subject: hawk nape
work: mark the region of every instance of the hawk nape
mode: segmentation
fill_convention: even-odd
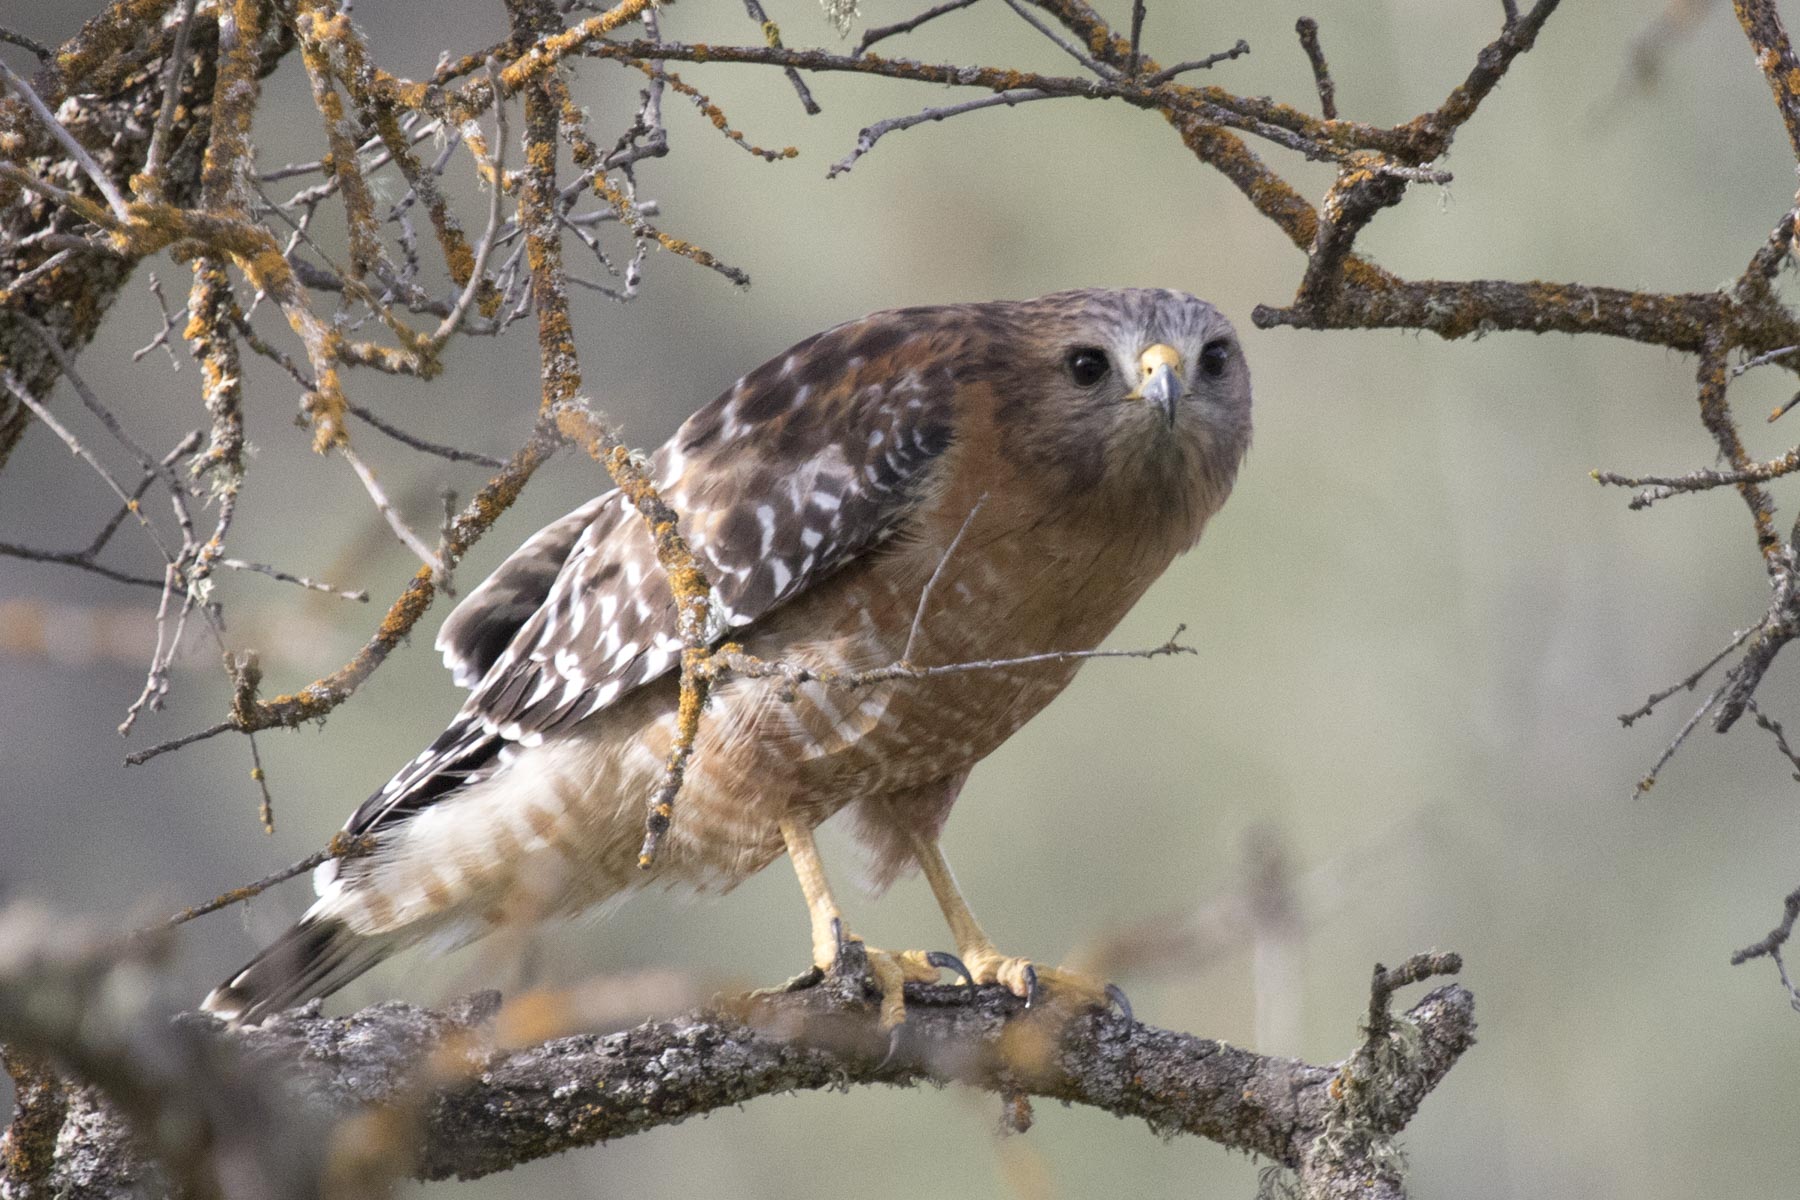
[[[1170,290],[1078,290],[1034,299],[883,311],[807,339],[754,371],[689,419],[654,456],[654,476],[714,584],[715,640],[738,640],[750,654],[826,672],[987,661],[1094,648],[1225,501],[1250,438],[1251,382],[1233,327],[1208,303]],[[714,690],[672,826],[652,870],[637,866],[644,811],[674,738],[680,646],[670,592],[640,517],[617,491],[599,497],[535,534],[450,615],[436,642],[469,699],[445,732],[352,815],[347,830],[374,838],[373,853],[320,868],[317,900],[300,922],[205,999],[207,1010],[247,1022],[338,988],[388,955],[417,941],[459,945],[505,923],[580,911],[656,883],[725,891],[788,853],[810,906],[814,965],[832,964],[843,926],[813,841],[813,827],[848,805],[871,852],[878,886],[917,864],[928,878],[970,975],[1026,996],[1036,973],[1028,961],[998,953],[960,896],[937,839],[970,770],[1066,687],[1081,661],[1066,659],[841,689],[806,682],[786,698],[773,680],[731,678]],[[903,1019],[902,982],[938,973],[925,953],[870,951],[888,1025]]]

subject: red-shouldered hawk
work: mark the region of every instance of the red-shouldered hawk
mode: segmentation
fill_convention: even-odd
[[[1210,305],[1177,290],[1078,290],[1029,300],[887,310],[818,334],[761,366],[690,418],[653,457],[654,477],[714,584],[714,639],[821,672],[974,662],[1094,648],[1224,503],[1251,435],[1250,377],[1232,325]],[[726,891],[788,852],[809,902],[816,967],[832,964],[844,932],[811,836],[815,825],[851,806],[882,886],[916,864],[928,876],[970,977],[1030,995],[1032,964],[997,952],[959,896],[936,840],[970,770],[1069,684],[1081,661],[1067,659],[847,688],[730,677],[713,691],[671,829],[651,870],[638,868],[645,802],[660,780],[675,733],[679,645],[673,600],[641,518],[617,491],[600,496],[534,535],[451,613],[436,642],[469,699],[445,732],[352,815],[346,830],[375,838],[372,854],[325,865],[315,878],[319,898],[298,924],[205,999],[208,1011],[248,1021],[333,990],[410,943],[462,944],[505,922],[582,911],[657,883]],[[870,951],[889,1023],[901,1019],[900,982],[935,975],[948,956]]]

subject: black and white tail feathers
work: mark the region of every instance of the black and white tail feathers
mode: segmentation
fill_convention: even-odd
[[[306,915],[223,984],[211,991],[202,1003],[202,1010],[230,1021],[254,1024],[274,1013],[332,993],[416,939],[411,930],[371,935],[357,934],[338,918]]]
[[[437,931],[437,923],[426,921],[390,931],[358,934],[341,916],[344,889],[353,885],[341,876],[341,860],[328,860],[313,876],[320,900],[292,927],[204,999],[201,1009],[232,1021],[254,1024],[275,1012],[331,994],[384,959]],[[345,827],[349,834],[368,836],[391,830],[431,804],[444,799],[499,767],[499,741],[461,714],[430,746],[357,810]]]

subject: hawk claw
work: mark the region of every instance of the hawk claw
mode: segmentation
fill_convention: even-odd
[[[1117,984],[1108,982],[1105,986],[1105,994],[1107,999],[1120,1010],[1121,1015],[1127,1023],[1134,1023],[1135,1019],[1131,1005],[1125,993]]]
[[[1024,996],[1024,1008],[1029,1011],[1040,994],[1040,987],[1037,972],[1034,965],[1027,964],[1024,969],[1024,974],[1026,989]]]
[[[941,969],[951,971],[958,975],[972,991],[976,985],[975,977],[962,960],[955,955],[944,951],[931,951],[926,954],[926,960],[929,965]]]
[[[875,1069],[880,1072],[895,1062],[900,1050],[906,1026],[904,1020],[893,1026],[890,1031],[887,1050]]]

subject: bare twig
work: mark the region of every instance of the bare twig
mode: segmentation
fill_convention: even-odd
[[[876,44],[890,37],[910,32],[943,15],[972,6],[978,0],[948,0],[924,11],[912,18],[884,26],[867,29],[855,48],[853,55],[860,57]]]
[[[374,839],[366,836],[358,837],[340,831],[326,847],[303,859],[252,883],[226,892],[206,902],[183,910],[152,926],[138,932],[137,936],[144,936],[175,927],[197,918],[249,900],[285,881],[313,870],[327,861],[353,858],[367,853],[374,848]]]
[[[1625,476],[1613,472],[1593,471],[1592,477],[1602,484],[1646,489],[1628,502],[1628,508],[1635,511],[1644,509],[1659,501],[1679,494],[1706,491],[1720,487],[1765,482],[1800,470],[1800,446],[1765,462],[1753,463],[1741,470],[1723,471],[1700,469],[1681,476]]]
[[[132,511],[147,534],[168,563],[176,562],[176,554],[169,549],[154,526],[150,523],[135,500],[91,451],[64,426],[4,367],[0,367],[0,384],[21,404],[32,412],[34,416],[61,439],[71,452],[84,460],[101,478],[125,506]]]
[[[1632,799],[1649,791],[1655,784],[1664,766],[1669,762],[1702,720],[1719,705],[1720,701],[1737,680],[1739,668],[1733,668],[1726,673],[1723,681],[1688,719],[1658,757],[1648,772],[1633,786]]]
[[[336,596],[343,599],[366,603],[371,598],[366,590],[345,590],[301,576],[294,575],[265,564],[249,562],[233,558],[218,558],[217,564],[229,569],[259,573],[283,582],[294,584],[303,588]]]
[[[1125,73],[1134,79],[1139,74],[1142,31],[1146,15],[1146,0],[1133,0],[1130,18],[1129,51]]]
[[[1250,53],[1250,46],[1246,40],[1240,38],[1230,49],[1210,55],[1200,59],[1181,62],[1143,78],[1144,86],[1154,87],[1174,79],[1178,76],[1195,70],[1211,68],[1221,62],[1233,60]]]
[[[162,102],[146,156],[142,174],[160,191],[160,180],[165,167],[169,141],[180,94],[180,78],[186,64],[192,23],[196,7],[196,0],[181,0],[181,13],[164,78]]]
[[[509,140],[506,119],[506,107],[503,99],[494,103],[495,125],[494,149],[491,159],[481,155],[474,142],[470,142],[471,150],[482,162],[483,169],[491,180],[487,219],[475,250],[468,280],[451,308],[430,340],[433,353],[444,345],[460,326],[483,287],[491,285],[487,277],[487,266],[500,222],[505,176],[505,152]],[[497,64],[491,60],[488,65],[490,82],[498,97],[500,86]]]
[[[929,122],[938,122],[961,114],[1002,105],[1010,107],[1029,101],[1056,98],[1047,93],[1024,89],[1004,92],[954,105],[929,108],[912,115],[882,120],[862,129],[851,152],[828,169],[826,178],[832,179],[851,170],[860,158],[874,148],[875,144],[886,134],[911,128]]]
[[[1800,757],[1786,739],[1784,730],[1780,722],[1764,713],[1753,699],[1746,705],[1759,727],[1771,733],[1776,743],[1777,749],[1794,769],[1794,779],[1800,782]]]
[[[1296,30],[1312,70],[1321,106],[1321,115],[1328,119],[1336,119],[1338,115],[1335,99],[1335,85],[1320,43],[1317,20],[1309,17],[1301,17],[1296,24]]]
[[[117,582],[161,590],[165,584],[162,579],[132,574],[114,569],[94,561],[87,552],[63,552],[42,550],[12,543],[0,542],[0,555],[24,560],[73,566]]]
[[[1165,643],[1152,647],[1123,650],[1054,651],[1011,657],[967,661],[933,666],[919,666],[903,660],[859,671],[816,670],[801,664],[780,660],[766,660],[735,650],[722,649],[712,656],[711,671],[716,680],[727,676],[779,679],[789,691],[801,684],[815,682],[834,687],[857,689],[900,680],[924,680],[938,677],[1045,664],[1116,658],[1146,659],[1181,654],[1195,654],[1199,651],[1178,641],[1187,626],[1182,623]]]
[[[124,718],[116,731],[122,736],[129,735],[142,712],[160,710],[169,689],[168,672],[181,648],[187,622],[195,603],[192,593],[179,589],[183,571],[172,561],[165,569],[165,581],[156,616],[156,641],[144,686],[138,696],[128,707]],[[176,594],[182,595],[178,610],[171,614],[171,606]]]
[[[169,357],[172,369],[180,370],[180,362],[174,353],[170,340],[179,330],[175,319],[186,312],[185,307],[178,313],[171,313],[156,273],[150,272],[148,279],[148,289],[157,302],[163,323],[162,327],[150,342],[133,352],[132,359],[135,364],[159,346],[163,348]]]
[[[36,266],[18,276],[4,287],[0,287],[0,306],[9,303],[16,297],[25,295],[27,290],[32,284],[56,271],[73,258],[76,252],[72,249],[65,248],[48,257]]]
[[[1764,956],[1771,958],[1776,965],[1782,987],[1786,990],[1795,1011],[1800,1012],[1800,991],[1790,978],[1781,950],[1791,936],[1796,921],[1800,919],[1800,888],[1786,896],[1782,920],[1765,938],[1734,953],[1729,960],[1733,966]]]
[[[237,727],[234,721],[227,720],[194,732],[180,736],[136,752],[127,755],[124,760],[125,765],[132,766],[140,765],[162,754],[229,731]]]
[[[5,27],[0,27],[0,42],[15,45],[27,50],[36,56],[41,62],[54,58],[54,52],[48,47],[23,34]],[[963,0],[964,3],[973,3],[975,0]]]
[[[1754,356],[1731,368],[1730,374],[1732,378],[1738,377],[1758,367],[1782,360],[1799,349],[1800,345],[1789,345]]]
[[[396,536],[430,571],[441,587],[447,579],[447,566],[439,556],[408,524],[389,499],[374,473],[347,444],[339,447],[338,452],[351,466],[374,505]]]
[[[340,668],[293,693],[256,701],[254,708],[209,727],[129,755],[126,765],[139,765],[162,754],[229,731],[253,732],[276,727],[291,727],[323,717],[349,698],[409,633],[428,608],[438,591],[435,574],[423,566],[386,612],[376,632],[354,656]],[[540,424],[513,458],[463,508],[440,547],[442,561],[451,568],[515,500],[534,473],[552,454],[559,442],[549,424]]]
[[[346,404],[349,412],[385,435],[417,450],[453,461],[475,463],[491,469],[499,469],[506,466],[505,460],[492,456],[432,442],[400,429],[364,406],[353,402]]]
[[[1061,36],[1027,7],[1022,0],[1003,0],[1007,5],[1023,20],[1048,40],[1088,70],[1104,79],[1115,77],[1120,73],[1117,69],[1100,61],[1082,49]]]
[[[1639,719],[1649,715],[1664,700],[1683,690],[1693,691],[1701,679],[1742,644],[1754,633],[1761,629],[1763,622],[1759,622],[1737,632],[1726,646],[1683,680],[1649,696],[1638,709],[1619,715],[1622,726],[1629,727]]]
[[[780,48],[782,44],[779,28],[769,17],[758,0],[743,0],[747,12],[751,19],[756,21],[764,34],[766,43],[773,48]],[[809,115],[817,115],[822,111],[814,99],[804,79],[796,69],[786,68],[785,74],[801,102],[804,111]]]
[[[914,647],[918,638],[930,596],[942,573],[960,545],[969,528],[990,496],[986,491],[980,494],[936,565],[921,591],[907,639],[899,660],[904,663],[911,663]]]

